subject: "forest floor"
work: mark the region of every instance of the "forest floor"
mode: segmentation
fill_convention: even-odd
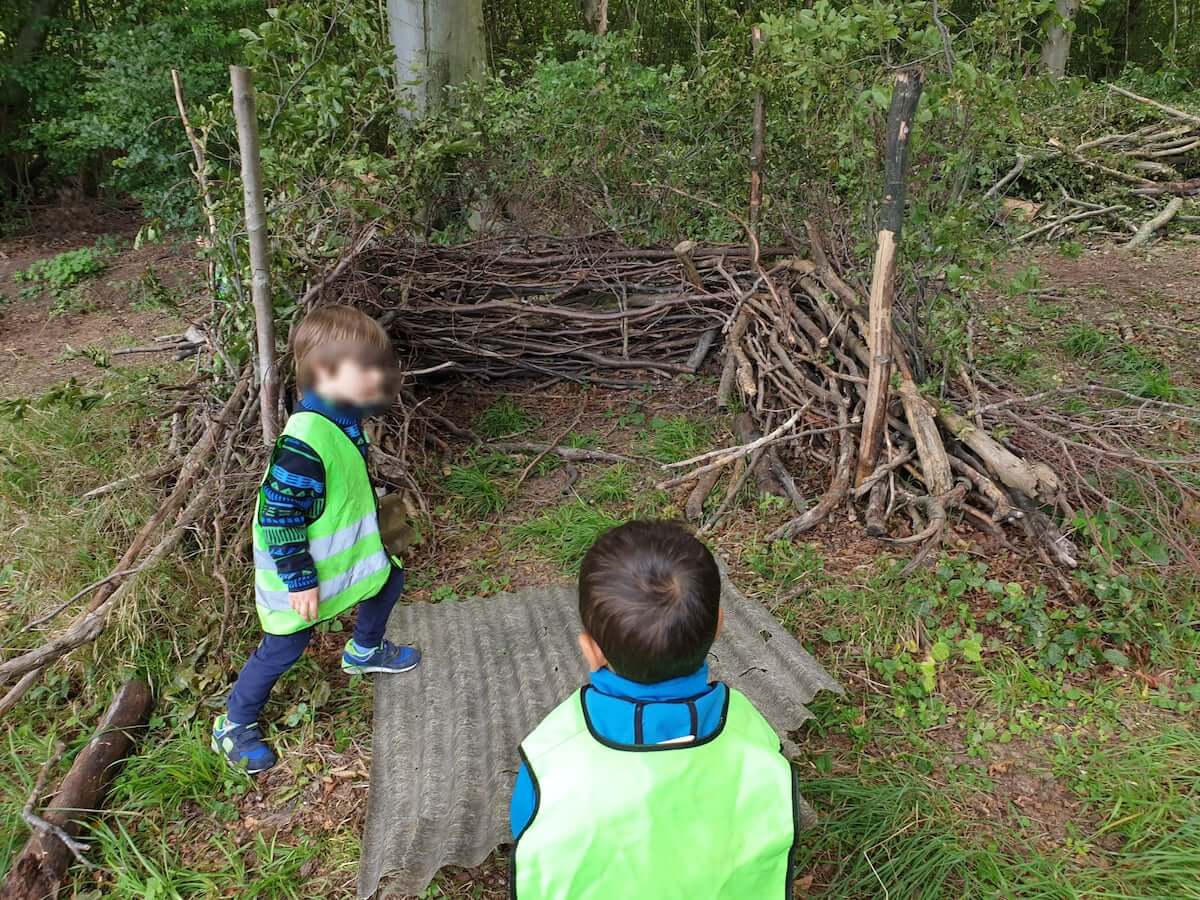
[[[710,539],[746,592],[763,600],[847,689],[846,698],[818,697],[813,721],[800,735],[803,791],[823,820],[801,843],[797,895],[846,898],[1029,897],[1200,898],[1200,585],[1196,576],[1161,563],[1160,547],[1110,521],[1119,571],[1091,557],[1066,583],[965,528],[955,529],[935,567],[899,578],[904,558],[841,515],[795,545],[763,537],[789,516],[782,502],[748,491]],[[284,762],[257,781],[230,771],[208,749],[207,731],[235,672],[256,641],[248,572],[231,573],[241,605],[221,638],[222,592],[206,562],[207,535],[198,535],[187,554],[149,576],[98,645],[50,675],[5,719],[0,747],[0,872],[27,836],[19,811],[54,741],[85,742],[116,678],[137,671],[150,679],[159,700],[149,733],[118,777],[91,838],[94,869],[76,871],[73,897],[352,897],[369,769],[371,683],[344,677],[335,664],[344,636],[327,628],[277,691],[264,719]],[[199,271],[186,246],[131,244],[138,225],[126,214],[99,220],[81,215],[0,246],[0,349],[11,361],[0,373],[0,643],[13,646],[27,621],[106,572],[156,501],[152,484],[82,502],[79,493],[156,461],[166,443],[167,386],[191,379],[194,364],[153,354],[113,356],[112,351],[182,331],[199,293]],[[552,439],[636,456],[635,463],[565,465],[547,457],[518,485],[528,459],[453,445],[451,455],[415,459],[414,472],[434,511],[428,538],[409,555],[409,599],[445,602],[568,577],[595,534],[630,515],[681,516],[686,494],[655,491],[656,466],[732,442],[727,416],[712,412],[713,377],[634,392],[514,383],[499,389],[459,383],[431,396],[428,405],[488,438]],[[1030,392],[1092,380],[1190,404],[1200,403],[1200,260],[1194,246],[1165,244],[1139,256],[1108,248],[1045,248],[1006,260],[973,296],[980,366]],[[424,898],[507,897],[503,852],[478,869],[443,871]],[[84,272],[63,287],[13,276],[81,247],[92,251],[50,268]],[[1128,626],[1124,644],[1100,646],[1098,622],[1115,618]],[[815,493],[826,479],[824,464],[812,459],[797,475]]]

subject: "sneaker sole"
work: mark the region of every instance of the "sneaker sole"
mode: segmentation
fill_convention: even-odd
[[[350,666],[343,663],[341,667],[344,672],[351,675],[358,674],[384,673],[399,674],[410,671],[420,666],[420,660],[404,668],[400,668],[377,666]]]
[[[259,774],[270,770],[274,765],[257,768],[234,763],[223,751],[214,737],[210,742],[211,749],[225,759],[230,768],[252,775]]]

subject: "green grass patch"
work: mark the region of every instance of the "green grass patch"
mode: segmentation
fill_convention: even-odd
[[[480,454],[471,453],[465,462],[450,467],[444,481],[444,486],[458,512],[470,515],[483,516],[493,515],[503,511],[509,500],[505,487],[505,479],[514,471],[515,461],[505,454],[491,452]]]
[[[644,439],[649,455],[662,463],[678,462],[692,457],[712,448],[713,429],[709,423],[682,416],[667,418],[655,418],[651,420]]]
[[[526,433],[537,426],[539,420],[510,397],[504,396],[497,400],[475,418],[472,426],[474,431],[485,439],[494,439]]]
[[[582,493],[590,500],[597,503],[621,503],[629,501],[633,495],[637,482],[637,475],[627,463],[619,462],[607,468],[584,485]]]
[[[533,546],[538,552],[554,561],[565,570],[572,571],[578,566],[586,552],[600,535],[623,521],[597,507],[575,500],[561,505],[517,527],[513,533],[515,539]]]
[[[1071,327],[1062,342],[1063,348],[1069,355],[1078,358],[1094,358],[1108,351],[1114,343],[1111,336],[1090,325],[1084,324],[1076,324]]]

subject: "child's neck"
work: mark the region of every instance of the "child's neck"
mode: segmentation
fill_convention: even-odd
[[[363,415],[363,410],[353,403],[330,396],[314,388],[305,393],[304,400],[304,405],[341,417],[357,419],[361,419]]]

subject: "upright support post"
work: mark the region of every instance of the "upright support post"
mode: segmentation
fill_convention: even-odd
[[[892,329],[892,305],[895,288],[896,255],[904,212],[909,141],[912,121],[922,90],[920,71],[904,70],[897,74],[889,110],[885,164],[885,187],[869,301],[869,326],[868,341],[871,357],[856,473],[856,486],[872,474],[876,466],[887,421],[888,391],[894,352],[902,352],[899,347],[893,350]]]
[[[750,161],[750,190],[748,216],[749,225],[753,236],[753,265],[757,270],[759,263],[758,255],[759,243],[759,221],[762,202],[763,184],[763,167],[765,147],[765,101],[760,84],[755,90],[753,112],[753,131]],[[752,27],[752,49],[753,59],[757,63],[763,42],[762,30],[758,24]]]
[[[264,442],[270,446],[278,435],[277,413],[279,389],[276,368],[274,321],[269,265],[269,255],[255,94],[250,69],[234,65],[230,69],[241,166],[246,223],[252,274],[251,291],[255,314],[262,429]]]

